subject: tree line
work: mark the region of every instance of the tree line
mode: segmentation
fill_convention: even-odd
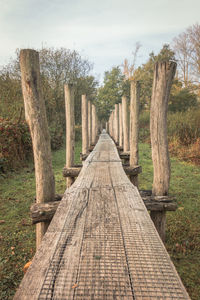
[[[132,63],[125,59],[123,63],[105,72],[103,84],[100,87],[98,81],[91,73],[93,65],[89,60],[82,57],[78,51],[64,48],[43,48],[39,50],[41,75],[41,85],[46,106],[48,122],[51,136],[52,149],[57,149],[62,145],[64,136],[65,126],[64,83],[73,83],[75,86],[75,124],[81,124],[81,94],[87,94],[87,99],[96,104],[98,116],[100,120],[107,120],[115,104],[120,102],[122,95],[129,97],[130,91],[130,80],[140,81],[141,86],[140,105],[140,109],[144,111],[149,111],[152,92],[153,75],[155,61],[173,60],[177,61],[177,73],[172,86],[169,104],[169,109],[172,113],[185,112],[193,108],[198,107],[200,96],[200,24],[194,24],[188,28],[182,33],[173,39],[171,45],[165,44],[158,54],[151,52],[146,62],[137,68],[136,65],[137,56],[140,49],[141,45],[137,42],[133,55]],[[0,168],[2,161],[9,159],[10,156],[18,150],[20,144],[21,153],[17,156],[24,157],[22,153],[24,149],[30,150],[30,143],[24,122],[24,107],[21,86],[21,77],[19,63],[19,50],[16,50],[16,59],[11,59],[8,64],[0,68],[0,140],[1,144],[0,149]],[[12,145],[16,144],[15,151],[12,151]],[[14,163],[16,154],[13,158]]]
[[[147,62],[137,68],[135,67],[137,55],[141,45],[137,42],[133,56],[133,61],[131,64],[126,58],[122,66],[123,67],[117,66],[112,68],[112,70],[105,72],[103,85],[98,90],[97,101],[100,118],[107,119],[110,114],[110,111],[114,108],[114,104],[120,102],[122,94],[129,96],[130,80],[140,81],[141,86],[140,105],[140,109],[149,109],[151,99],[152,91],[154,64],[158,61],[172,60],[177,62],[177,71],[171,92],[169,106],[169,111],[176,112],[186,111],[190,108],[198,105],[200,96],[200,24],[196,24],[187,28],[187,29],[172,41],[171,45],[165,44],[157,55],[153,52],[150,53]]]

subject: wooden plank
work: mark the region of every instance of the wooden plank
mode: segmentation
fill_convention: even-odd
[[[116,148],[113,141],[107,134],[103,133],[94,149],[83,164],[83,168],[74,184],[66,191],[46,234],[40,248],[36,254],[32,264],[25,276],[14,299],[131,299],[190,299],[187,294],[146,209],[137,188],[132,185],[125,173]]]

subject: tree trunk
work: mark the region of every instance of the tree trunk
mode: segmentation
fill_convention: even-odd
[[[155,64],[154,73],[154,78],[152,94],[151,107],[150,128],[151,134],[151,138],[152,156],[154,172],[153,185],[152,194],[158,196],[168,195],[169,186],[170,180],[170,164],[168,148],[167,133],[167,117],[168,101],[173,78],[175,74],[176,68],[176,62],[159,62]],[[165,212],[152,212],[151,216],[160,235],[163,241],[165,240],[165,227],[166,219]]]
[[[66,167],[68,168],[73,166],[74,164],[74,157],[75,137],[75,128],[74,109],[74,88],[72,84],[67,84],[69,85],[64,85],[65,99],[66,120]],[[69,177],[66,179],[67,187],[68,189],[73,183],[75,178]]]
[[[41,92],[41,90],[39,60],[39,53],[34,50],[26,49],[20,51],[20,62],[22,81],[22,87],[25,109],[25,117],[30,129],[32,140],[35,167],[36,187],[36,199],[37,203],[42,203],[51,201],[55,196],[55,185],[54,176],[52,168],[50,137],[47,122],[45,104]],[[48,227],[49,223],[41,223],[36,226],[36,246],[38,248],[45,233]]]

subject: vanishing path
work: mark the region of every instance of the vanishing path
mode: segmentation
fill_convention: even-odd
[[[114,143],[107,133],[103,133],[93,151],[84,163],[80,174],[75,182],[65,193],[63,198],[36,254],[32,264],[25,276],[14,298],[19,300],[46,299],[161,299],[190,299],[153,224],[137,189],[130,182],[123,169],[121,161]]]

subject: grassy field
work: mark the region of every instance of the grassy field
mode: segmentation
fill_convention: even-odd
[[[18,173],[11,174],[6,178],[0,178],[0,251],[1,255],[0,260],[0,299],[3,300],[11,299],[23,275],[23,266],[33,257],[35,250],[35,233],[29,217],[29,208],[35,196],[35,183],[33,165],[31,164]],[[200,208],[200,193],[199,189],[200,177],[200,168],[181,162],[176,159],[171,160],[172,173],[170,194],[176,196],[179,207],[176,212],[171,212],[167,214],[167,239],[166,246],[179,273],[192,299],[195,300],[200,299],[200,236],[199,236],[200,222],[199,212]],[[153,171],[149,144],[140,144],[140,163],[143,168],[143,172],[140,176],[140,189],[151,189]],[[65,160],[65,150],[60,150],[53,153],[53,162],[56,181],[56,193],[63,193],[65,189],[65,181],[62,176],[62,170]],[[76,161],[78,164],[81,144],[78,144],[76,148]]]

